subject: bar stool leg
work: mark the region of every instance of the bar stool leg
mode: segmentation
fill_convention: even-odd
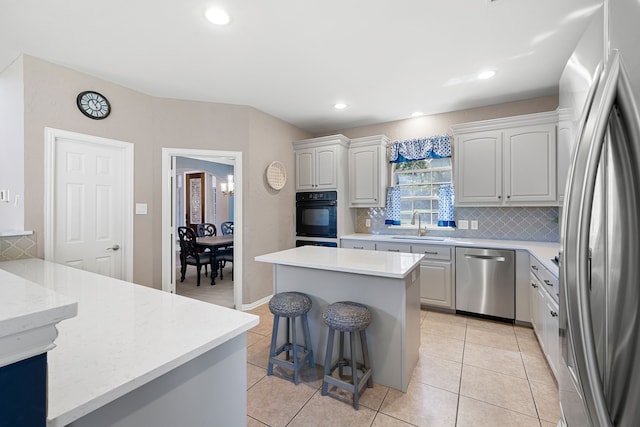
[[[298,379],[298,372],[299,368],[298,351],[297,338],[295,317],[291,317],[292,333],[292,338],[291,343],[293,351],[293,355],[294,377],[294,384],[298,384],[299,380]]]
[[[344,332],[340,331],[339,334],[339,356],[338,361],[339,377],[342,379],[344,376],[343,369],[345,361],[344,352],[344,344],[345,346],[344,337]]]
[[[351,364],[353,389],[353,405],[356,410],[358,410],[359,402],[359,393],[358,378],[357,369],[356,346],[356,334],[354,332],[350,332],[350,338]]]
[[[274,315],[274,319],[273,326],[271,343],[270,348],[269,359],[268,366],[267,375],[273,375],[273,363],[271,359],[273,357],[275,357],[276,342],[279,320],[279,316]]]
[[[290,330],[290,323],[294,320],[287,317],[286,322],[286,343],[291,343]],[[290,347],[286,347],[285,360],[289,361],[290,359]]]
[[[360,337],[363,354],[363,356],[364,368],[368,371],[370,368],[370,364],[368,351],[368,347],[366,339],[365,330],[361,330],[360,333]],[[369,376],[369,378],[367,382],[367,387],[369,388],[373,388],[373,380],[371,376]]]
[[[308,318],[306,313],[302,315],[303,326],[305,337],[305,345],[309,354],[309,367],[314,368],[315,364],[312,347],[311,342],[310,331],[308,323]]]
[[[335,332],[334,328],[329,328],[329,332],[326,349],[326,354],[324,364],[324,375],[327,376],[331,375],[332,365],[332,359],[333,347]],[[323,382],[321,395],[326,396],[328,393],[328,384],[325,380]]]

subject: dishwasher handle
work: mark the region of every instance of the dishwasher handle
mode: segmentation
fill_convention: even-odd
[[[468,259],[492,260],[498,262],[505,262],[505,257],[503,256],[480,255],[473,255],[465,254],[464,257]]]

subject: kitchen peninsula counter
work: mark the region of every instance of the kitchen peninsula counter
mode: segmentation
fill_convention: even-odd
[[[367,305],[372,313],[372,321],[366,332],[374,382],[406,392],[411,375],[417,362],[420,343],[420,327],[419,264],[422,254],[372,252],[364,256],[361,250],[308,246],[304,246],[255,257],[256,261],[273,263],[274,294],[289,291],[305,292],[312,299],[312,307],[308,315],[313,351],[317,363],[324,366],[328,329],[322,319],[322,312],[327,305],[339,301],[353,301]]]
[[[55,348],[48,353],[48,426],[66,426],[132,425],[141,426],[174,425],[243,425],[246,421],[246,331],[258,323],[258,317],[248,314],[38,259],[0,262],[1,269],[77,301],[78,315],[59,324]]]

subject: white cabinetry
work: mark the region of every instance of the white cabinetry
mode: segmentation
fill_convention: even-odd
[[[556,135],[557,113],[549,112],[462,124],[451,126],[455,136],[454,147],[454,181],[456,193],[456,205],[463,206],[540,206],[557,204],[556,165]]]
[[[353,139],[352,138],[349,150],[349,169],[350,207],[385,207],[385,191],[387,184],[387,174],[386,149],[389,139],[383,135]]]
[[[374,241],[364,240],[347,240],[343,239],[341,242],[341,247],[346,248],[366,250],[376,250],[376,244]]]
[[[396,252],[400,252],[411,253],[411,244],[407,243],[391,242],[376,242],[376,250],[381,251]]]
[[[453,310],[455,310],[455,288],[453,280],[453,265],[452,258],[453,248],[439,245],[412,244],[411,249],[413,253],[419,253],[424,254],[424,258],[420,261],[420,296],[421,304]]]
[[[306,191],[337,190],[342,183],[346,184],[346,150],[350,141],[342,135],[335,135],[331,136],[293,142],[295,153],[295,181],[296,191]]]
[[[532,259],[532,263],[530,297],[530,302],[531,322],[545,356],[550,367],[556,378],[558,374],[559,352],[559,335],[558,304],[552,296],[555,292],[557,288],[557,282],[546,269]]]

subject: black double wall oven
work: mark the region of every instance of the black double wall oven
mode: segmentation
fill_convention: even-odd
[[[310,237],[330,239],[337,239],[337,191],[319,191],[317,192],[300,192],[296,193],[296,235],[300,237]],[[309,240],[297,240],[296,246],[308,245],[337,246],[336,243],[319,240],[315,241]]]

